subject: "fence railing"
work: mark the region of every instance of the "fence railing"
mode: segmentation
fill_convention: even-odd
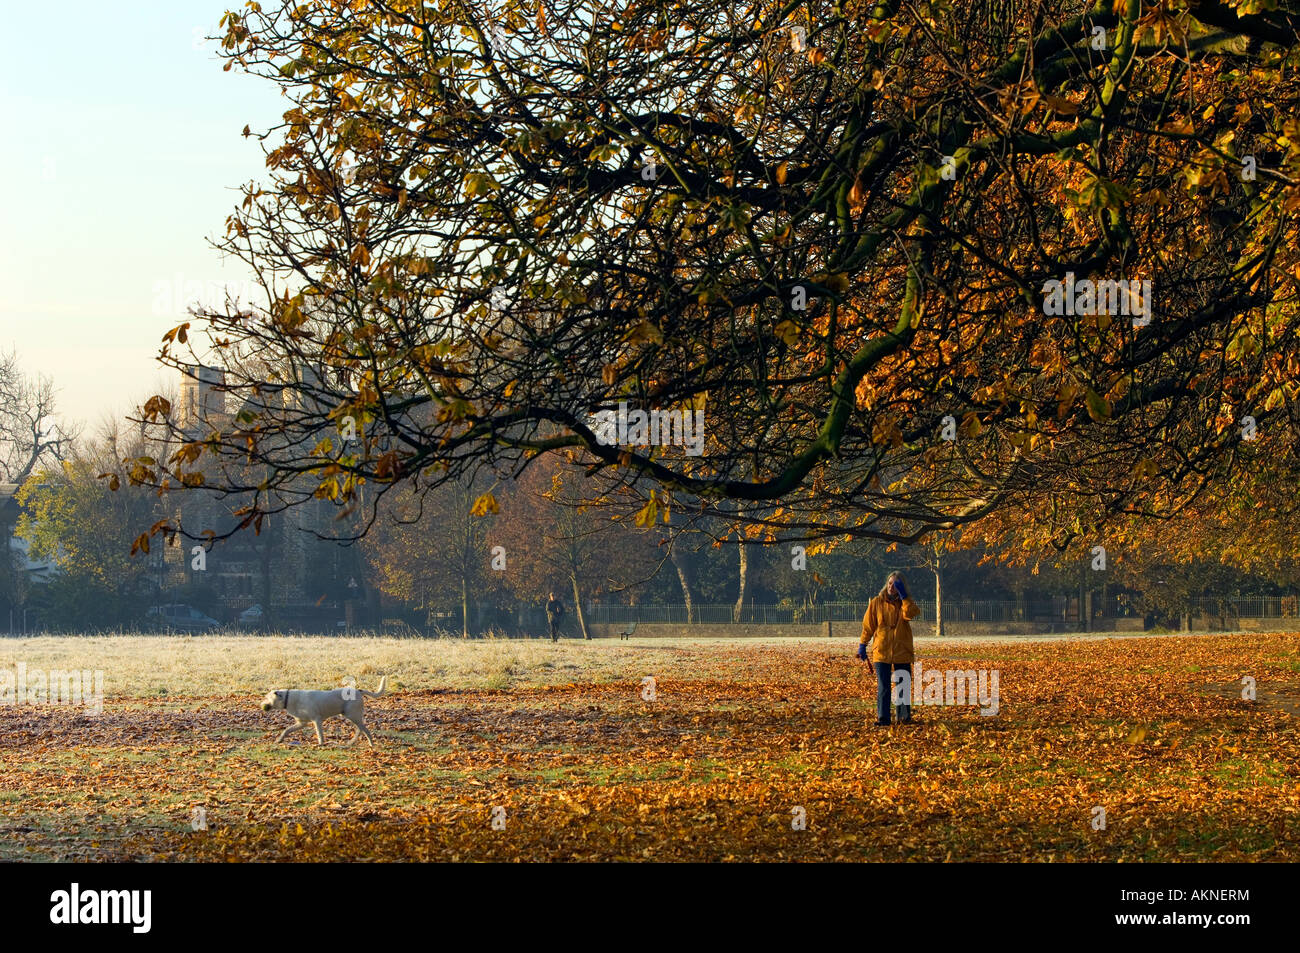
[[[588,604],[582,608],[588,625],[669,624],[749,624],[790,625],[835,622],[859,622],[865,613],[867,602],[834,602],[810,606],[747,604],[737,618],[734,604],[696,603],[689,615],[685,603],[640,605]],[[943,600],[944,622],[1080,624],[1079,598],[1063,597],[1027,601],[951,599]],[[1245,596],[1192,601],[1193,616],[1245,618],[1297,616],[1295,596]],[[544,609],[536,604],[512,609],[481,609],[472,614],[472,631],[493,629],[544,632],[548,626]],[[1094,596],[1092,613],[1095,619],[1140,617],[1140,612],[1110,599],[1105,603]],[[461,628],[460,612],[452,611],[428,620],[428,624],[454,632]],[[929,599],[918,599],[921,623],[934,621],[934,601]],[[572,605],[566,605],[565,630],[577,626],[577,620]]]
[[[861,621],[867,606],[866,602],[839,602],[808,606],[750,604],[736,617],[734,604],[694,604],[693,609],[694,622],[700,624],[744,623],[751,624],[789,624]],[[1058,597],[1045,600],[943,600],[944,621],[963,622],[1080,622],[1080,607],[1078,597]],[[1300,615],[1297,596],[1235,596],[1222,599],[1203,598],[1192,600],[1193,615],[1226,615],[1242,618],[1286,617]],[[588,622],[596,624],[662,623],[684,624],[690,621],[685,604],[661,604],[657,605],[588,605],[583,608]],[[1094,617],[1134,617],[1142,614],[1129,606],[1093,598]],[[934,620],[934,600],[917,599],[923,621]]]
[[[1295,594],[1281,596],[1233,596],[1222,599],[1205,597],[1192,600],[1193,611],[1201,614],[1214,616],[1224,614],[1241,618],[1267,618],[1294,617],[1300,614],[1300,601]]]
[[[693,608],[694,622],[701,624],[719,623],[774,624],[818,624],[826,622],[861,621],[867,607],[867,602],[839,602],[807,606],[749,604],[736,616],[734,604],[695,604]],[[1077,600],[1052,600],[1023,602],[986,600],[943,601],[944,621],[1001,622],[1018,621],[1078,621]],[[684,624],[689,621],[687,607],[683,604],[662,605],[593,605],[583,607],[588,621],[596,624],[667,623]],[[934,616],[934,601],[917,598],[922,620],[932,620]]]

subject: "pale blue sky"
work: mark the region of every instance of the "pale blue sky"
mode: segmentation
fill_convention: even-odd
[[[65,417],[95,425],[107,413],[121,414],[168,380],[154,360],[162,333],[184,318],[186,291],[248,281],[238,262],[225,262],[207,245],[206,237],[220,234],[238,196],[233,188],[262,172],[262,154],[255,140],[241,138],[244,124],[266,127],[287,105],[272,84],[222,69],[213,44],[204,42],[232,0],[149,0],[116,5],[75,0],[52,7],[40,4],[6,4],[0,51],[1,180],[8,187],[0,208],[0,348],[16,347],[27,371],[49,373],[61,389],[60,405]]]

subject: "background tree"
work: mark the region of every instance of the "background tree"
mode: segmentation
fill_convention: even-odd
[[[52,379],[46,376],[32,377],[22,371],[15,351],[0,352],[0,483],[22,484],[45,459],[60,459],[75,444],[76,430],[65,422],[56,421],[56,391]]]
[[[10,544],[7,528],[0,535],[0,577],[0,625],[9,626],[14,620],[11,612],[19,615],[29,599],[30,586],[24,564],[18,549]]]
[[[698,621],[696,613],[695,570],[696,556],[688,547],[683,537],[679,535],[670,543],[669,556],[678,580],[682,600],[685,608],[686,622],[692,624]]]
[[[47,623],[56,628],[100,627],[142,622],[161,585],[162,557],[157,547],[135,559],[131,544],[139,527],[157,520],[161,511],[158,495],[128,484],[119,462],[124,456],[140,452],[141,444],[136,437],[110,431],[54,468],[38,469],[17,494],[22,510],[15,533],[26,541],[33,558],[53,561],[60,571],[46,586]],[[108,485],[100,475],[108,473]]]
[[[592,638],[583,607],[590,595],[620,592],[645,583],[661,567],[665,556],[657,545],[658,535],[630,525],[630,521],[612,521],[605,510],[585,503],[578,472],[548,457],[533,464],[515,484],[491,530],[488,544],[504,546],[508,558],[506,579],[518,596],[541,602],[551,590],[567,602],[571,598],[574,617],[584,639]]]
[[[944,573],[946,566],[946,558],[952,545],[951,538],[946,534],[936,534],[917,547],[922,557],[924,565],[933,576],[934,609],[933,613],[934,635],[940,637],[945,635],[943,608],[943,597]]]
[[[412,491],[391,497],[362,545],[383,593],[424,608],[427,613],[455,605],[460,611],[463,637],[468,638],[477,625],[471,612],[496,586],[500,573],[491,569],[492,555],[486,543],[492,520],[491,512],[484,507],[475,513],[475,503],[488,489],[486,485],[475,486],[469,483],[443,484],[422,495]]]
[[[1141,594],[1137,601],[1144,609],[1186,629],[1198,607],[1218,616],[1222,625],[1228,625],[1229,603],[1244,590],[1293,588],[1300,577],[1300,560],[1296,551],[1297,524],[1300,508],[1294,489],[1294,479],[1284,464],[1278,466],[1278,441],[1290,438],[1276,431],[1260,431],[1250,439],[1256,450],[1249,466],[1244,466],[1230,482],[1210,487],[1171,518],[1159,521],[1131,519],[1113,528],[1108,535],[1118,548],[1116,564],[1120,581]]]

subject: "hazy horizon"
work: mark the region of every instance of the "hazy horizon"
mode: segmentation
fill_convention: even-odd
[[[215,33],[229,0],[152,3],[111,9],[78,0],[59,9],[80,28],[60,33],[57,59],[43,38],[52,29],[47,12],[36,7],[11,7],[0,79],[0,113],[18,140],[0,155],[0,174],[11,184],[0,226],[0,350],[16,349],[24,372],[50,376],[59,390],[58,417],[93,428],[108,414],[121,415],[158,389],[175,389],[175,376],[154,361],[163,333],[184,319],[190,291],[242,284],[251,277],[239,262],[223,262],[206,238],[220,233],[237,200],[237,186],[263,173],[263,158],[257,140],[240,135],[245,123],[257,129],[277,120],[285,105],[276,87],[234,71],[223,72],[216,44],[202,38]]]

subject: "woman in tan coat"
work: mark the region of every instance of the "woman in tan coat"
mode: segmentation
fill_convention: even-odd
[[[891,573],[880,593],[870,601],[864,617],[857,658],[867,660],[869,652],[877,678],[877,727],[890,725],[892,673],[900,670],[908,673],[904,686],[903,704],[898,705],[899,723],[904,724],[911,722],[911,664],[914,660],[913,639],[909,621],[920,614],[920,608],[909,596],[902,572]]]

